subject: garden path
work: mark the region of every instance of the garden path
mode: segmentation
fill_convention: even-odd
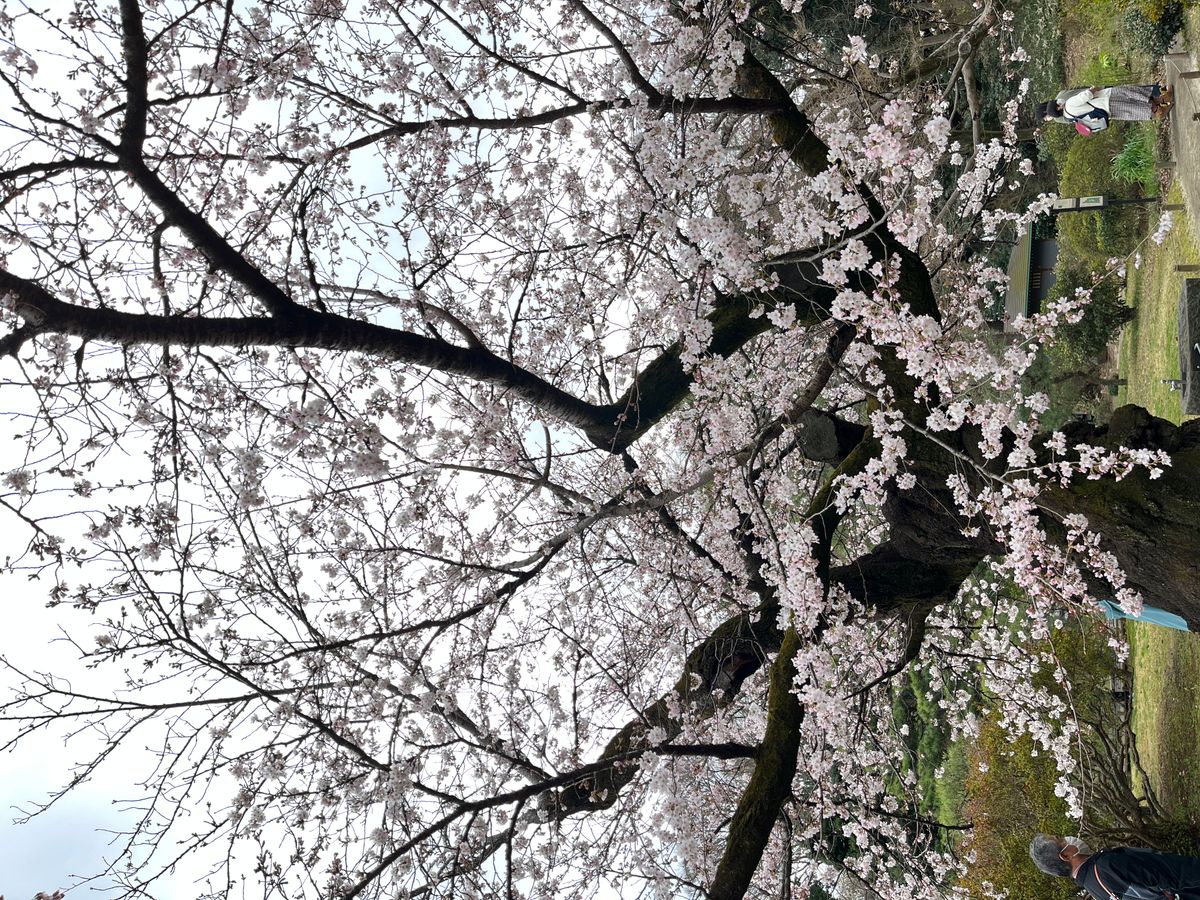
[[[1189,217],[1193,223],[1200,223],[1200,78],[1180,78],[1182,74],[1200,69],[1187,51],[1169,53],[1164,59],[1165,69],[1164,76],[1168,84],[1174,88],[1175,102],[1170,115],[1170,138],[1173,156],[1176,163],[1176,176],[1181,182]]]

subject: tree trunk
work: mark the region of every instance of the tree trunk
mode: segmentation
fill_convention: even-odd
[[[1091,529],[1103,535],[1102,547],[1115,555],[1127,577],[1129,586],[1141,593],[1147,603],[1184,617],[1195,630],[1200,630],[1200,420],[1191,420],[1179,426],[1155,417],[1140,407],[1126,406],[1115,411],[1107,427],[1076,423],[1068,431],[1070,445],[1084,442],[1110,449],[1121,445],[1139,449],[1164,450],[1171,454],[1171,465],[1163,470],[1161,477],[1152,480],[1146,468],[1139,468],[1122,480],[1076,478],[1067,488],[1050,488],[1042,504],[1058,516],[1078,512],[1087,518]],[[1056,537],[1066,537],[1059,520],[1046,516],[1046,530]]]
[[[1076,477],[1065,487],[1049,484],[1038,501],[1046,512],[1041,523],[1051,539],[1065,544],[1066,530],[1061,517],[1075,512],[1086,517],[1091,530],[1102,535],[1101,546],[1116,557],[1127,577],[1127,585],[1141,593],[1146,603],[1181,616],[1200,632],[1200,419],[1176,426],[1134,405],[1119,408],[1106,426],[1074,421],[1065,428],[1068,448],[1085,444],[1109,450],[1119,447],[1167,451],[1172,459],[1159,478],[1151,479],[1148,469],[1141,466],[1122,479]],[[878,612],[913,612],[952,599],[971,572],[987,557],[1005,552],[983,532],[978,538],[967,538],[945,479],[954,472],[970,477],[967,457],[984,466],[970,431],[946,437],[949,449],[911,432],[904,434],[909,446],[908,470],[918,477],[914,489],[895,493],[884,510],[892,528],[888,539],[851,564],[833,569],[830,577]],[[1097,581],[1090,586],[1100,597],[1111,593],[1111,587]]]

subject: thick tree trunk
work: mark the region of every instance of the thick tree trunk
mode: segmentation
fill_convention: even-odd
[[[1065,543],[1064,516],[1074,513],[1085,515],[1091,530],[1101,535],[1101,546],[1116,557],[1127,577],[1129,586],[1141,593],[1147,603],[1181,616],[1200,632],[1200,419],[1178,426],[1153,416],[1138,406],[1117,409],[1107,426],[1076,422],[1066,428],[1068,448],[1086,444],[1109,450],[1121,447],[1166,451],[1172,459],[1159,478],[1151,479],[1148,468],[1139,467],[1122,479],[1077,477],[1066,487],[1048,484],[1038,502],[1046,512],[1041,521],[1050,539]],[[892,530],[887,540],[850,564],[832,569],[830,577],[878,612],[913,612],[953,599],[962,583],[985,558],[1005,551],[984,532],[977,539],[963,536],[964,521],[952,512],[956,507],[945,482],[950,474],[972,475],[967,459],[984,466],[970,432],[947,438],[949,449],[910,432],[908,470],[918,477],[914,489],[895,493],[885,509]],[[1112,589],[1098,582],[1091,586],[1102,597]]]
[[[1108,448],[1120,446],[1168,451],[1172,461],[1159,478],[1151,480],[1148,470],[1140,468],[1121,480],[1076,478],[1068,487],[1049,490],[1043,504],[1056,515],[1084,514],[1091,528],[1103,536],[1102,547],[1115,555],[1128,578],[1129,586],[1140,592],[1147,603],[1181,616],[1200,631],[1200,420],[1192,420],[1179,427],[1155,417],[1138,406],[1126,406],[1116,410],[1107,426],[1075,425],[1069,431],[1071,445],[1083,442]],[[1046,516],[1046,529],[1060,537],[1065,532],[1056,518]]]

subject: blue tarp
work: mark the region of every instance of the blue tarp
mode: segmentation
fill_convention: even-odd
[[[1186,621],[1179,616],[1149,605],[1144,605],[1141,614],[1136,616],[1126,613],[1114,602],[1107,600],[1100,600],[1099,603],[1106,617],[1111,620],[1122,619],[1129,619],[1184,631],[1190,630]]]

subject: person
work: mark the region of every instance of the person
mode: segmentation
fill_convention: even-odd
[[[1098,86],[1068,89],[1059,93],[1054,100],[1039,104],[1037,108],[1038,117],[1043,120],[1069,124],[1080,121],[1090,124],[1099,118],[1123,121],[1145,121],[1168,111],[1173,101],[1172,89],[1158,84],[1145,85],[1120,85],[1104,88]]]
[[[1037,868],[1045,874],[1071,878],[1095,900],[1200,900],[1200,858],[1160,853],[1149,849],[1122,847],[1093,853],[1080,839],[1037,834],[1030,844],[1030,855]]]

